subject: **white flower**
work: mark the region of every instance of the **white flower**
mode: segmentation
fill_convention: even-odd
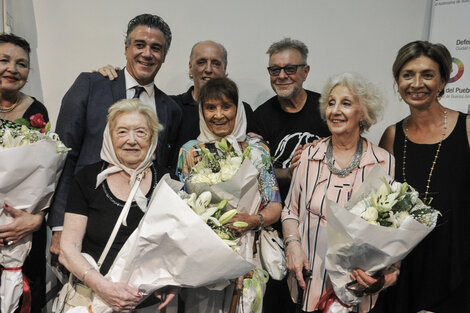
[[[418,204],[419,197],[419,193],[417,191],[413,191],[411,194],[411,200],[412,204]]]
[[[368,207],[361,215],[362,216],[360,217],[369,222],[374,221],[376,221],[378,218],[378,212],[376,208],[372,207]]]
[[[233,167],[229,166],[224,166],[226,167],[222,167],[220,172],[221,180],[223,181],[227,181],[231,179],[235,174],[238,169],[234,169]]]
[[[360,216],[371,204],[369,200],[370,199],[363,199],[355,204],[349,211],[354,214]]]
[[[397,227],[400,227],[403,222],[409,217],[410,217],[410,214],[406,211],[402,211],[398,213],[397,216],[398,223]]]
[[[376,207],[379,211],[384,212],[390,211],[397,202],[397,198],[399,195],[399,193],[392,193],[391,187],[388,183],[384,181],[378,189],[376,193],[371,193],[371,200],[372,206]]]
[[[205,183],[210,184],[211,182],[210,178],[205,175],[201,173],[202,174],[194,174],[191,178],[191,182],[196,183]]]
[[[200,215],[205,212],[205,211],[211,200],[212,196],[210,192],[208,191],[204,191],[206,192],[201,193],[197,199],[196,199],[194,207],[194,212],[195,210],[196,214]]]
[[[392,193],[400,193],[401,191],[402,184],[398,182],[394,181],[391,186],[391,189]]]
[[[218,173],[210,173],[206,176],[209,178],[210,182],[209,184],[212,185],[214,185],[218,183],[222,182],[221,176],[219,171]]]
[[[191,207],[193,209],[194,209],[197,196],[196,193],[192,193],[188,196],[190,197],[184,199],[187,205]]]
[[[71,149],[65,146],[61,141],[57,141],[56,144],[56,152],[59,154],[64,153],[70,150],[71,150]]]
[[[232,157],[230,158],[230,162],[232,166],[233,167],[237,169],[239,169],[241,166],[242,162],[242,158],[238,156],[234,157]]]
[[[21,136],[13,137],[9,129],[6,129],[3,136],[3,147],[7,148],[11,148],[19,146],[24,137],[25,136]]]

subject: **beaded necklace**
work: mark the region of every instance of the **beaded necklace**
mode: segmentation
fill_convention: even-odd
[[[331,172],[339,177],[343,178],[349,175],[352,171],[354,169],[359,165],[362,155],[363,144],[362,141],[362,137],[360,137],[356,148],[355,154],[354,154],[350,164],[346,168],[342,169],[337,169],[334,164],[333,153],[332,138],[329,140],[326,153],[326,158],[328,167]]]
[[[0,105],[0,113],[8,113],[14,110],[21,102],[21,96],[20,94],[14,104],[9,107],[4,107]]]
[[[445,137],[447,128],[447,112],[444,108],[443,114],[444,112],[444,122],[442,134],[442,138],[439,143],[437,149],[434,159],[431,166],[427,181],[426,188],[424,195],[423,202],[428,205],[428,194],[431,180],[435,165],[437,161],[442,143]],[[406,181],[406,161],[407,143],[408,135],[407,137],[408,129],[408,117],[404,121],[403,125],[405,138],[404,139],[403,155],[402,168],[402,176],[405,183]]]

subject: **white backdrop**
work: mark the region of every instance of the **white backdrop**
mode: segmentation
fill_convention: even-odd
[[[310,49],[308,62],[312,68],[304,86],[308,89],[319,91],[329,76],[346,71],[356,71],[374,81],[383,88],[389,103],[385,113],[384,121],[373,127],[367,137],[377,144],[385,127],[404,117],[408,112],[406,104],[399,102],[393,87],[391,67],[398,49],[407,42],[427,39],[432,0],[361,0],[351,1],[329,0],[178,0],[79,0],[7,0],[8,20],[14,33],[24,37],[32,44],[32,70],[29,81],[24,91],[44,102],[50,113],[51,121],[55,124],[62,97],[80,72],[95,69],[105,64],[124,66],[124,40],[127,21],[141,13],[152,13],[162,16],[170,26],[173,33],[173,41],[165,63],[157,76],[156,84],[168,94],[184,93],[191,84],[187,74],[190,48],[197,41],[211,39],[222,43],[228,50],[228,74],[239,85],[242,99],[248,102],[255,108],[274,94],[270,87],[267,69],[268,58],[265,52],[271,43],[287,36],[304,41]]]

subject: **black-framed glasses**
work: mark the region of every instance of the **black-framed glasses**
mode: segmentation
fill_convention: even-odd
[[[277,76],[280,74],[281,70],[284,70],[287,75],[292,75],[296,73],[298,69],[298,67],[302,67],[308,65],[306,64],[296,64],[292,65],[287,65],[283,67],[275,66],[273,66],[267,67],[268,71],[271,76]]]

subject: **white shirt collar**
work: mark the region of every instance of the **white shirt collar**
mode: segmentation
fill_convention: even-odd
[[[124,70],[125,79],[126,89],[127,91],[135,87],[136,86],[141,86],[131,75],[128,71],[126,66],[126,68]],[[151,98],[154,96],[154,84],[153,82],[142,86],[145,90],[148,96]]]

